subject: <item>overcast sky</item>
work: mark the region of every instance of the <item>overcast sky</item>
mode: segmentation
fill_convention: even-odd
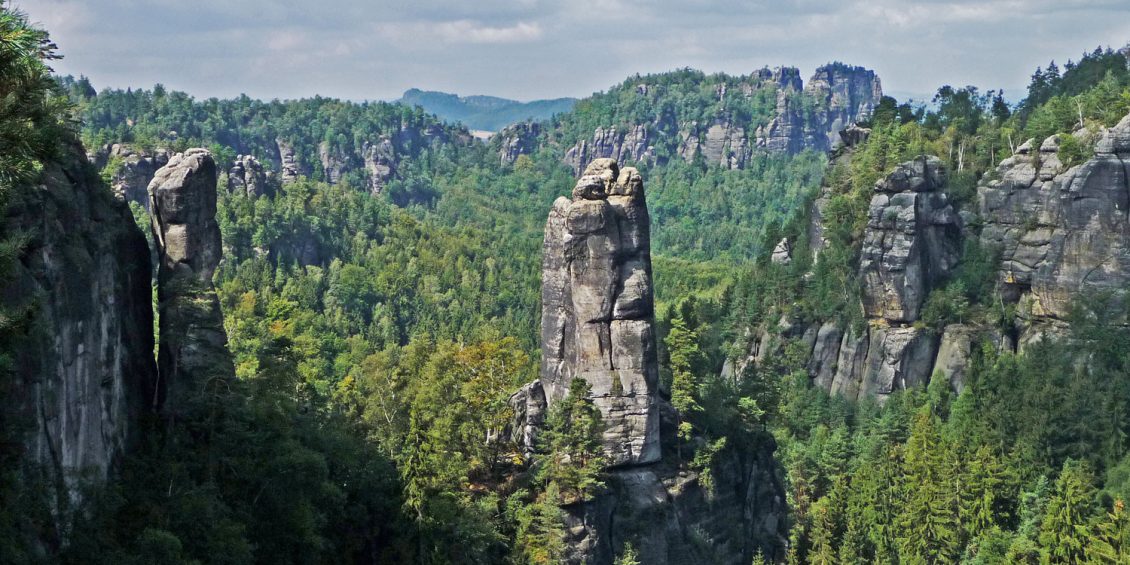
[[[15,0],[11,2],[49,30],[66,58],[53,66],[61,74],[88,75],[97,87],[148,87],[157,82],[202,97],[295,98],[317,94],[350,99],[394,99],[410,86],[465,94],[488,94],[519,99],[584,96],[617,83],[629,75],[685,67],[744,74],[764,66],[797,65],[806,79],[818,65],[835,60],[876,69],[888,93],[930,93],[943,84],[1004,88],[1011,99],[1019,99],[1033,69],[1053,59],[1061,63],[1101,44],[1118,48],[1130,42],[1130,0],[750,0],[572,0],[564,3],[539,0],[454,0],[393,2],[378,0]]]

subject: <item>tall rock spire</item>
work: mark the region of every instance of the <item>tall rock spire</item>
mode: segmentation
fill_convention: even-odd
[[[158,282],[159,342],[158,363],[163,406],[166,413],[177,414],[187,409],[187,403],[210,383],[226,380],[234,375],[233,363],[227,347],[222,315],[212,279],[222,254],[221,235],[216,219],[216,165],[210,153],[203,149],[191,149],[173,157],[166,166],[158,170],[148,187],[153,232],[159,255]]]
[[[642,180],[635,168],[620,169],[613,159],[597,159],[588,166],[573,190],[572,199],[561,197],[555,202],[547,220],[543,252],[542,305],[542,359],[540,381],[550,404],[564,397],[573,378],[582,378],[590,384],[593,401],[600,408],[606,428],[603,436],[605,452],[611,466],[650,463],[660,459],[659,422],[657,403],[658,373],[651,274],[649,220]]]

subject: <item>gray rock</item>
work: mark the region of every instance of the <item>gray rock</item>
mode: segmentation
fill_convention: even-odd
[[[157,376],[153,355],[153,324],[150,257],[146,241],[122,200],[107,197],[105,186],[90,179],[98,178],[77,141],[62,144],[57,158],[44,163],[36,185],[18,185],[7,202],[4,230],[26,236],[18,258],[11,262],[0,284],[0,300],[5,312],[17,312],[23,320],[8,324],[9,339],[19,344],[8,361],[4,412],[16,421],[27,424],[22,446],[6,446],[7,453],[16,455],[20,468],[33,471],[43,483],[57,489],[50,498],[54,523],[37,524],[34,531],[55,541],[65,539],[69,521],[83,493],[81,486],[103,482],[136,439],[140,421],[153,402]]]
[[[874,397],[881,399],[895,391],[927,385],[931,376],[938,345],[936,337],[924,330],[912,327],[900,327],[894,328],[872,327],[870,331],[870,342],[865,366],[865,373],[860,392],[863,396]]]
[[[770,259],[774,264],[788,265],[791,261],[792,248],[787,238],[782,238],[773,249]]]
[[[993,180],[984,181],[978,188],[979,214],[984,223],[981,235],[982,245],[1001,250],[1000,279],[1002,296],[1009,300],[1022,302],[1022,314],[1036,319],[1065,320],[1070,313],[1072,302],[1080,293],[1111,292],[1116,298],[1115,307],[1124,302],[1130,274],[1130,165],[1124,156],[1130,148],[1130,119],[1129,115],[1116,126],[1102,133],[1095,145],[1095,156],[1078,166],[1066,169],[1058,158],[1058,138],[1050,138],[1041,144],[1038,157],[1031,149],[1034,143],[1026,143],[998,166]]]
[[[538,139],[542,132],[541,124],[536,122],[522,122],[505,128],[496,134],[495,138],[498,142],[500,162],[503,166],[513,164],[519,156],[532,154],[537,148]]]
[[[234,377],[233,361],[227,347],[222,315],[212,279],[222,255],[220,230],[216,220],[216,166],[210,153],[203,149],[190,149],[184,153],[175,155],[166,166],[158,170],[148,188],[153,232],[159,256],[158,277],[158,306],[160,329],[158,360],[163,408],[166,414],[175,416],[187,410],[189,404],[210,386],[217,386]]]
[[[506,437],[515,443],[521,451],[524,457],[528,459],[534,455],[538,433],[545,420],[546,398],[540,381],[534,381],[522,387],[509,398],[508,403],[514,414]]]
[[[105,161],[104,166],[114,163],[119,163],[118,168],[110,173],[110,184],[115,196],[128,202],[135,202],[143,206],[148,206],[148,199],[146,189],[157,169],[165,165],[169,158],[168,152],[162,148],[152,151],[141,149],[129,144],[115,143],[104,149],[105,157],[99,157],[99,161]]]
[[[901,165],[885,179],[877,183],[869,211],[869,218],[860,255],[860,276],[862,280],[864,312],[870,317],[881,317],[893,322],[912,322],[917,320],[928,293],[947,277],[956,265],[961,253],[961,229],[960,220],[941,188],[945,183],[945,174],[940,161],[933,157],[923,157]]]
[[[997,352],[1013,349],[1006,337],[994,329],[971,326],[963,324],[949,324],[944,329],[934,366],[934,373],[948,381],[955,392],[960,393],[964,389],[966,372],[976,350],[984,343],[991,344]]]
[[[228,188],[229,192],[241,191],[252,197],[274,193],[270,187],[267,173],[262,165],[255,157],[248,155],[239,155],[229,170],[228,177]]]
[[[844,334],[840,345],[834,378],[829,392],[851,400],[858,398],[861,389],[870,347],[870,337],[867,328],[860,332],[856,331],[854,327],[850,327]]]
[[[816,336],[811,356],[807,367],[814,386],[830,391],[834,382],[841,343],[843,339],[843,332],[835,323],[827,322],[820,326]]]
[[[606,427],[604,437],[606,453],[612,466],[647,463],[660,459],[657,407],[658,368],[654,330],[648,217],[643,185],[638,173],[629,167],[621,171],[614,159],[596,159],[585,170],[573,191],[573,200],[557,199],[547,221],[543,251],[542,318],[543,353],[540,379],[549,404],[564,398],[572,378],[584,378],[591,386],[594,403],[600,408]]]
[[[370,193],[375,194],[381,194],[385,186],[396,175],[397,161],[396,150],[390,138],[383,137],[375,143],[364,142],[362,149],[362,155],[364,167],[368,175]]]
[[[289,184],[294,182],[301,176],[305,174],[300,168],[295,156],[293,146],[288,142],[278,137],[276,141],[280,166],[280,179],[283,184]]]

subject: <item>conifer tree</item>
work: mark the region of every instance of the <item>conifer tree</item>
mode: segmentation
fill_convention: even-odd
[[[1050,563],[1078,563],[1083,561],[1090,537],[1089,523],[1093,515],[1093,502],[1095,491],[1093,484],[1094,479],[1087,465],[1080,461],[1068,460],[1063,467],[1045,511],[1039,537],[1039,541],[1042,552]]]

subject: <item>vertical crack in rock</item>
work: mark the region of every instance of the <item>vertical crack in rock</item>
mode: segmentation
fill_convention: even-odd
[[[655,341],[649,222],[642,179],[634,167],[621,170],[613,159],[596,159],[585,169],[572,192],[572,199],[558,198],[547,219],[544,243],[542,293],[543,302],[541,383],[549,404],[564,398],[573,378],[583,378],[590,384],[594,403],[600,408],[605,425],[604,447],[611,466],[642,464],[657,461],[660,455],[657,401],[658,367]]]
[[[222,254],[220,229],[216,221],[216,165],[208,150],[191,149],[173,157],[166,166],[158,170],[148,188],[153,230],[159,254],[158,281],[159,342],[158,363],[160,381],[157,393],[165,413],[174,416],[187,410],[189,404],[209,386],[230,379],[234,374],[233,362],[227,348],[219,302],[212,280]]]

